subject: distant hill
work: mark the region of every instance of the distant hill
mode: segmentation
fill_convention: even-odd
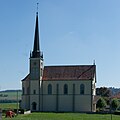
[[[16,90],[4,90],[0,91],[1,92],[18,92],[16,91],[21,92],[22,92],[22,90],[18,90],[20,89]]]
[[[10,103],[17,102],[18,99],[18,101],[21,100],[22,90],[3,90],[5,91],[0,91],[0,103],[7,103],[5,102]]]

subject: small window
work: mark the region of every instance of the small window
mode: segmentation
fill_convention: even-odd
[[[52,93],[52,85],[50,83],[48,86],[48,94],[51,95]]]
[[[36,94],[36,90],[33,90],[33,94]]]
[[[68,94],[68,85],[66,83],[64,86],[64,93],[65,95]]]
[[[81,84],[80,87],[80,94],[82,94],[83,95],[85,91],[85,87],[84,84]]]

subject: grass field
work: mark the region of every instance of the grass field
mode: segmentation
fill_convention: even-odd
[[[13,120],[11,119],[16,120],[111,120],[111,115],[109,114],[105,115],[99,114],[89,114],[73,113],[30,113],[32,114],[22,115],[18,115],[17,117],[10,119]],[[112,115],[112,120],[120,120],[120,116],[114,115]],[[3,116],[2,120],[6,120],[11,118],[4,118]]]
[[[2,110],[7,109],[17,109],[18,105],[17,107],[17,103],[0,103],[0,107]]]
[[[18,100],[22,99],[21,98],[21,96],[22,92],[20,91],[17,93],[17,91],[10,91],[12,92],[8,91],[4,91],[6,92],[0,92],[0,100],[17,100],[17,96],[18,94]]]

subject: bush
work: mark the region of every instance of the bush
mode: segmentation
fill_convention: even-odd
[[[101,97],[97,102],[97,107],[98,109],[103,111],[103,110],[106,106],[107,105],[105,100]]]
[[[116,110],[119,106],[120,105],[118,100],[119,99],[116,98],[112,99],[111,104],[111,106],[112,110]]]

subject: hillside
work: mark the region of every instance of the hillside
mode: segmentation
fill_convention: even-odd
[[[6,90],[4,91],[0,91],[0,103],[5,103],[3,102],[7,103],[6,102],[8,103],[11,102],[9,103],[13,102],[17,102],[18,99],[18,101],[22,99],[21,98],[22,90]]]

